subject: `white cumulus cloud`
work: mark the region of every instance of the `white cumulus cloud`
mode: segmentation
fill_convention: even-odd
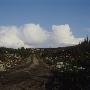
[[[62,25],[54,25],[52,26],[52,30],[50,31],[44,29],[38,24],[26,24],[19,27],[15,26],[0,26],[0,47],[16,48],[24,47],[27,48],[41,48],[39,47],[43,48],[46,47],[44,48],[49,47],[47,48],[52,47],[57,47],[64,46],[73,45],[77,44],[83,40],[85,38],[77,38],[75,37],[70,29],[69,25],[68,24]]]
[[[57,42],[58,47],[61,43],[63,47],[64,44],[65,46],[69,45],[73,45],[77,44],[83,40],[83,38],[75,38],[75,37],[70,29],[69,25],[67,24],[63,25],[60,25],[56,26],[58,25],[53,25],[52,28],[54,36],[53,34],[53,37],[56,44]]]

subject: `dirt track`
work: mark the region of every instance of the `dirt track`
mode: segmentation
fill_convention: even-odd
[[[22,68],[18,70],[14,70],[11,72],[2,72],[0,75],[0,90],[45,90],[45,85],[47,82],[48,78],[51,74],[51,73],[48,67],[44,64],[41,62],[40,61],[37,57],[34,56],[33,61],[32,65],[31,63],[30,66],[24,66],[26,67],[22,69]]]

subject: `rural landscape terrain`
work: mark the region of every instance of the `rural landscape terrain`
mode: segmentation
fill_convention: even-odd
[[[0,90],[90,90],[90,0],[0,0]]]
[[[16,49],[1,47],[0,50],[0,90],[89,90],[90,88],[90,42],[87,37],[84,41],[77,45],[73,46],[64,47],[52,48],[27,48],[21,47],[23,48]]]

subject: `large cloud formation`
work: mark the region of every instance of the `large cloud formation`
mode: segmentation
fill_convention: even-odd
[[[62,25],[54,25],[52,26],[52,30],[50,31],[44,29],[38,24],[26,24],[24,25],[19,27],[13,26],[0,26],[0,47],[16,48],[24,47],[27,48],[40,48],[59,47],[64,46],[75,45],[82,41],[83,41],[84,38],[77,38],[75,37],[70,29],[69,25],[68,24]]]

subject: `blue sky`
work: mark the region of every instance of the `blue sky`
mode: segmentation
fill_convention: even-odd
[[[0,0],[0,26],[15,25],[19,26],[28,23],[34,23],[39,24],[43,27],[48,30],[51,30],[52,26],[52,25],[56,25],[69,24],[72,31],[74,35],[78,37],[78,36],[82,36],[82,37],[86,35],[87,33],[90,38],[90,0]]]

